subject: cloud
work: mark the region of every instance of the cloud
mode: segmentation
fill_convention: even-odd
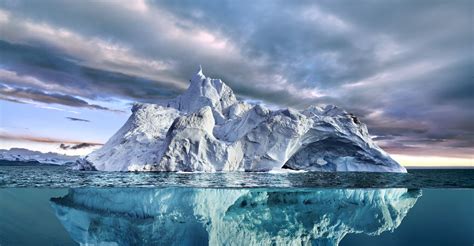
[[[4,1],[0,3],[0,50],[3,58],[0,62],[0,82],[20,90],[14,95],[1,95],[3,100],[17,101],[34,100],[45,103],[65,102],[78,107],[91,107],[88,102],[122,100],[149,102],[176,96],[186,88],[188,80],[199,64],[203,65],[206,74],[224,80],[242,97],[273,104],[302,108],[312,104],[336,104],[358,115],[382,144],[394,151],[407,151],[414,154],[413,149],[435,152],[464,153],[466,147],[474,147],[474,114],[470,109],[474,102],[472,81],[474,61],[472,54],[472,5],[469,0],[449,1],[361,1],[356,5],[349,5],[343,1],[238,1],[154,1],[112,2],[104,1],[91,3],[48,0],[39,2],[24,1]]]
[[[72,140],[63,139],[46,137],[31,135],[25,135],[11,134],[3,132],[0,132],[0,139],[9,140],[26,141],[42,143],[49,143],[66,144],[70,144],[75,145],[82,144],[85,142],[83,142]],[[102,145],[102,143],[89,142],[86,144],[93,145]]]
[[[98,105],[94,104],[90,104],[84,100],[68,95],[61,94],[55,93],[50,93],[42,91],[29,88],[18,88],[10,87],[0,84],[0,99],[4,98],[10,101],[23,100],[39,102],[49,104],[56,104],[68,106],[73,107],[79,107],[98,110],[103,110],[114,111],[114,110]],[[26,101],[20,101],[24,103]]]
[[[22,104],[26,104],[26,103],[17,99],[6,97],[2,95],[0,95],[0,100],[1,100],[17,103]]]
[[[68,119],[72,121],[85,122],[90,122],[90,120],[83,119],[79,118],[71,117],[66,117],[64,118]]]
[[[72,145],[68,145],[63,143],[61,143],[59,147],[64,150],[71,150],[82,149],[97,146],[98,144],[85,143],[81,143]]]
[[[135,100],[140,99],[144,101],[166,97],[171,97],[178,94],[176,88],[163,86],[159,82],[117,72],[112,72],[84,66],[69,58],[63,54],[53,51],[47,48],[41,48],[20,44],[16,44],[0,41],[0,51],[4,59],[0,67],[0,81],[4,83],[54,92],[65,94],[71,94],[95,100],[107,100],[114,97],[121,97]]]

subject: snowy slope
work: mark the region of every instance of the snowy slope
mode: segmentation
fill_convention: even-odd
[[[261,189],[212,189],[202,188],[122,189],[118,188],[102,189],[79,188],[70,190],[65,197],[52,199],[52,205],[58,218],[74,240],[80,244],[89,245],[107,244],[114,245],[301,245],[337,245],[346,234],[359,233],[378,235],[385,231],[392,231],[397,228],[421,194],[420,190],[394,189],[331,189],[303,190]]]
[[[0,149],[0,160],[12,161],[27,162],[38,162],[44,164],[50,164],[61,165],[74,163],[80,156],[73,156],[63,155],[56,153],[49,152],[47,153],[20,148],[12,148],[8,150]]]
[[[220,80],[205,77],[201,69],[193,77],[187,91],[174,99],[154,104],[136,104],[128,121],[103,147],[78,162],[77,169],[91,169],[107,171],[201,171],[209,172],[222,171],[266,171],[284,168],[315,171],[357,171],[406,172],[406,170],[391,158],[371,140],[366,127],[354,116],[335,106],[327,106],[323,108],[313,106],[301,111],[290,109],[270,110],[262,105],[252,104],[238,100],[230,87]]]

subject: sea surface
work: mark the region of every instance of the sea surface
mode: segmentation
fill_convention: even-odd
[[[73,171],[66,167],[51,165],[21,166],[3,166],[0,160],[0,187],[4,188],[25,187],[63,188],[96,187],[184,187],[207,188],[260,188],[264,187],[285,188],[410,188],[474,188],[474,169],[414,169],[405,174],[399,173],[326,172],[296,172],[292,171],[276,172],[238,172],[204,173],[148,172],[108,172],[86,171]]]
[[[200,245],[433,245],[474,245],[474,169],[423,169],[409,170],[409,174],[371,173],[322,173],[300,172],[256,173],[165,173],[81,172],[58,166],[8,166],[0,164],[0,245]]]

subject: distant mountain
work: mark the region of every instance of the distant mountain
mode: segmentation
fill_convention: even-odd
[[[188,89],[181,95],[173,99],[150,104],[135,104],[132,109],[132,114],[125,124],[104,146],[78,161],[77,169],[88,170],[115,171],[178,171],[195,172],[238,171],[267,171],[284,168],[296,170],[323,171],[407,172],[405,168],[401,166],[372,141],[365,124],[361,123],[357,117],[335,106],[330,105],[323,107],[312,106],[300,111],[289,108],[273,110],[261,105],[239,100],[230,87],[220,80],[207,77],[199,70],[194,76]]]
[[[16,162],[17,165],[26,164],[47,164],[60,165],[71,164],[75,162],[80,156],[69,156],[51,152],[45,153],[37,151],[34,151],[22,148],[12,148],[8,150],[0,149],[0,161]]]

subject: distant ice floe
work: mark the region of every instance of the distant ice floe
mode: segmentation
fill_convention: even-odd
[[[79,158],[79,156],[74,156],[64,155],[56,153],[51,152],[45,153],[38,151],[34,151],[22,148],[12,148],[8,150],[0,149],[0,160],[12,161],[19,162],[33,162],[43,164],[50,164],[59,165],[72,164],[76,162]]]

